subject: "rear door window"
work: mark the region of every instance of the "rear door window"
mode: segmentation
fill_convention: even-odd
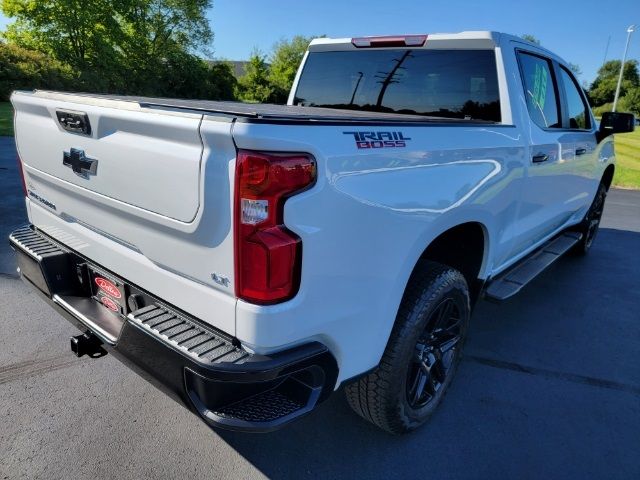
[[[523,81],[528,110],[532,121],[542,128],[560,128],[561,124],[557,91],[554,78],[552,72],[552,65],[549,60],[539,56],[519,51],[518,55]]]
[[[325,52],[310,52],[305,64],[294,99],[296,105],[432,116],[500,122],[500,106],[495,55],[494,50],[451,50],[383,49],[369,50]]]

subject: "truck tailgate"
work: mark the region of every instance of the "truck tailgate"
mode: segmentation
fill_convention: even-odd
[[[201,115],[193,114],[170,115],[150,113],[132,109],[107,108],[103,106],[80,104],[27,95],[14,95],[13,102],[18,114],[16,121],[17,141],[24,164],[47,176],[51,176],[99,194],[181,222],[189,222],[193,220],[199,207],[200,187],[200,167],[202,148],[199,132]],[[56,115],[79,111],[87,116],[91,130],[89,136],[65,131]],[[72,155],[71,149],[82,152],[84,158],[97,161],[95,173],[79,174],[63,161],[63,152]]]
[[[138,103],[81,95],[50,92],[15,92],[11,99],[15,109],[16,144],[23,164],[31,224],[91,261],[192,315],[232,335],[235,330],[235,309],[232,217],[233,179],[236,151],[231,132],[233,117],[211,117],[199,112],[161,108],[148,108]],[[65,130],[56,112],[68,112],[87,116],[91,127],[91,133],[76,133]],[[89,163],[97,160],[97,167],[92,170]]]

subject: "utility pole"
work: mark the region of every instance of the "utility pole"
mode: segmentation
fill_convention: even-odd
[[[364,74],[363,72],[358,72],[358,74],[359,76],[355,86],[353,92],[349,105],[353,105],[354,104],[355,96],[359,86]]]
[[[621,64],[619,76],[616,89],[612,110],[615,113],[619,96],[623,74],[624,67],[628,50],[630,39],[632,33],[635,29],[635,25],[630,25],[627,30],[627,34],[628,33],[624,52]]]
[[[382,105],[382,101],[387,89],[390,84],[399,83],[399,81],[394,78],[398,70],[405,68],[401,66],[405,60],[409,57],[413,57],[411,50],[407,50],[401,57],[400,59],[396,59],[392,60],[397,63],[396,64],[389,73],[381,72],[383,76],[376,76],[376,78],[382,78],[382,81],[378,81],[382,86],[377,99],[376,106],[379,109]]]

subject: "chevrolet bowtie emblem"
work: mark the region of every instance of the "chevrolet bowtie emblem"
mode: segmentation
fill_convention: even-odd
[[[87,177],[90,175],[95,175],[97,171],[98,160],[86,157],[85,152],[82,150],[71,148],[69,152],[63,152],[63,165],[70,167],[75,173],[81,176]]]

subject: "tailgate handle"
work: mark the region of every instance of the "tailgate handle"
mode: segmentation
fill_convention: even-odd
[[[65,130],[72,133],[76,133],[84,135],[91,135],[91,127],[87,113],[81,112],[76,112],[57,110],[56,112],[56,116],[61,127]]]

